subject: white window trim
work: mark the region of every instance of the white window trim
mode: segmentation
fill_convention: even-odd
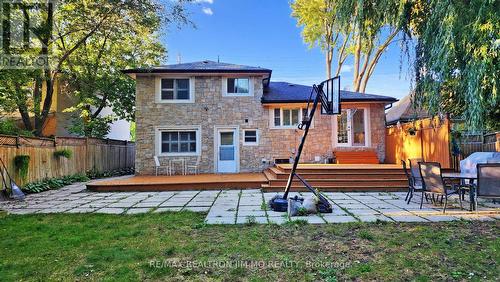
[[[194,103],[195,101],[195,77],[189,77],[183,76],[185,77],[177,76],[174,77],[170,76],[157,76],[159,77],[155,77],[155,102],[158,103],[182,104],[190,103]],[[186,100],[178,99],[167,100],[161,99],[161,80],[164,79],[189,79],[189,93],[190,99]]]
[[[366,107],[355,107],[358,109],[364,109],[365,133],[365,145],[361,146],[352,144],[352,136],[348,139],[351,139],[349,143],[346,144],[342,143],[338,143],[338,126],[337,119],[338,115],[334,115],[332,121],[333,119],[333,143],[334,147],[347,148],[367,148],[371,147],[371,128],[370,111],[370,107]],[[344,110],[348,110],[348,115],[349,117],[350,111],[355,108],[345,108]],[[348,116],[348,120],[349,125],[347,126],[351,126],[352,116],[350,120]]]
[[[155,148],[156,156],[166,156],[170,157],[179,156],[200,156],[201,152],[201,126],[197,125],[195,126],[159,126],[155,127]],[[161,133],[171,131],[192,131],[196,131],[196,152],[174,153],[161,153]]]
[[[276,126],[274,123],[274,110],[279,108],[280,110],[280,121],[282,124],[283,120],[283,110],[286,109],[286,110],[297,109],[299,110],[299,124],[302,122],[303,118],[303,110],[305,110],[305,107],[289,107],[283,106],[285,107],[278,107],[270,108],[269,111],[269,121],[270,129],[297,129],[297,125],[284,126],[280,125],[281,126]],[[311,128],[313,128],[314,122],[314,120],[312,124],[311,123]]]
[[[254,81],[252,77],[222,77],[222,96],[225,97],[253,97],[254,95]],[[241,93],[228,93],[227,90],[227,80],[230,78],[243,78],[241,79],[248,78],[249,80],[249,91],[247,94]]]
[[[259,136],[260,138],[259,130],[257,129],[244,129],[243,132],[242,137],[243,135],[243,145],[246,146],[258,146],[259,144]],[[246,142],[245,140],[245,136],[247,131],[256,131],[256,142]]]

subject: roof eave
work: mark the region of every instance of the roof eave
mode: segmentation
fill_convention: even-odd
[[[392,100],[386,99],[388,100],[384,100],[364,99],[350,99],[348,100],[341,100],[341,103],[356,102],[378,103],[382,103],[389,104],[393,103],[397,101],[397,99]],[[266,104],[285,103],[306,103],[309,101],[307,100],[288,100],[284,99],[282,100],[262,100],[262,104]]]
[[[157,69],[127,69],[122,71],[122,73],[129,74],[135,74],[164,73],[168,74],[169,73],[266,73],[271,74],[272,70],[262,69],[256,70],[234,69],[225,70],[209,69],[179,69],[175,70]]]

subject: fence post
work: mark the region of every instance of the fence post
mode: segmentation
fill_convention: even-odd
[[[89,159],[88,152],[88,137],[85,137],[85,159],[84,166],[85,174],[88,170],[89,172],[88,164],[89,160],[87,159]]]
[[[496,133],[496,137],[495,148],[496,152],[500,152],[500,132],[498,132]]]
[[[125,169],[128,165],[128,140],[125,140],[125,163],[124,167]]]

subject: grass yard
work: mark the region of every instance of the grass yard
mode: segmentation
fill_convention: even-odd
[[[319,225],[289,224],[283,226],[271,225],[210,226],[203,223],[204,215],[198,213],[181,212],[173,213],[129,215],[69,214],[35,215],[20,216],[0,214],[0,281],[27,280],[114,280],[118,281],[135,280],[172,280],[176,281],[195,280],[258,281],[323,280],[327,281],[346,280],[411,280],[426,281],[449,280],[495,280],[499,278],[500,241],[498,237],[500,222],[470,222],[462,221],[445,223],[407,224],[388,223]]]

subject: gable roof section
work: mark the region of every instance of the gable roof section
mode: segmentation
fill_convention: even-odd
[[[148,68],[143,68],[129,69],[123,70],[123,73],[129,74],[146,73],[268,73],[269,77],[272,71],[269,69],[258,67],[249,66],[225,63],[210,61],[206,60],[202,61],[188,63],[165,65],[156,66]]]
[[[406,122],[418,119],[425,118],[429,117],[428,113],[424,110],[418,110],[413,107],[412,104],[411,94],[404,97],[399,101],[395,103],[391,109],[387,111],[386,116],[386,123],[389,125],[395,124],[399,121],[400,122]]]
[[[269,86],[266,90],[262,98],[262,104],[281,103],[303,103],[308,101],[312,90],[312,86],[301,85],[284,82],[270,82]],[[393,103],[397,101],[395,98],[387,96],[368,94],[343,90],[340,90],[340,96],[341,102],[378,102]]]

